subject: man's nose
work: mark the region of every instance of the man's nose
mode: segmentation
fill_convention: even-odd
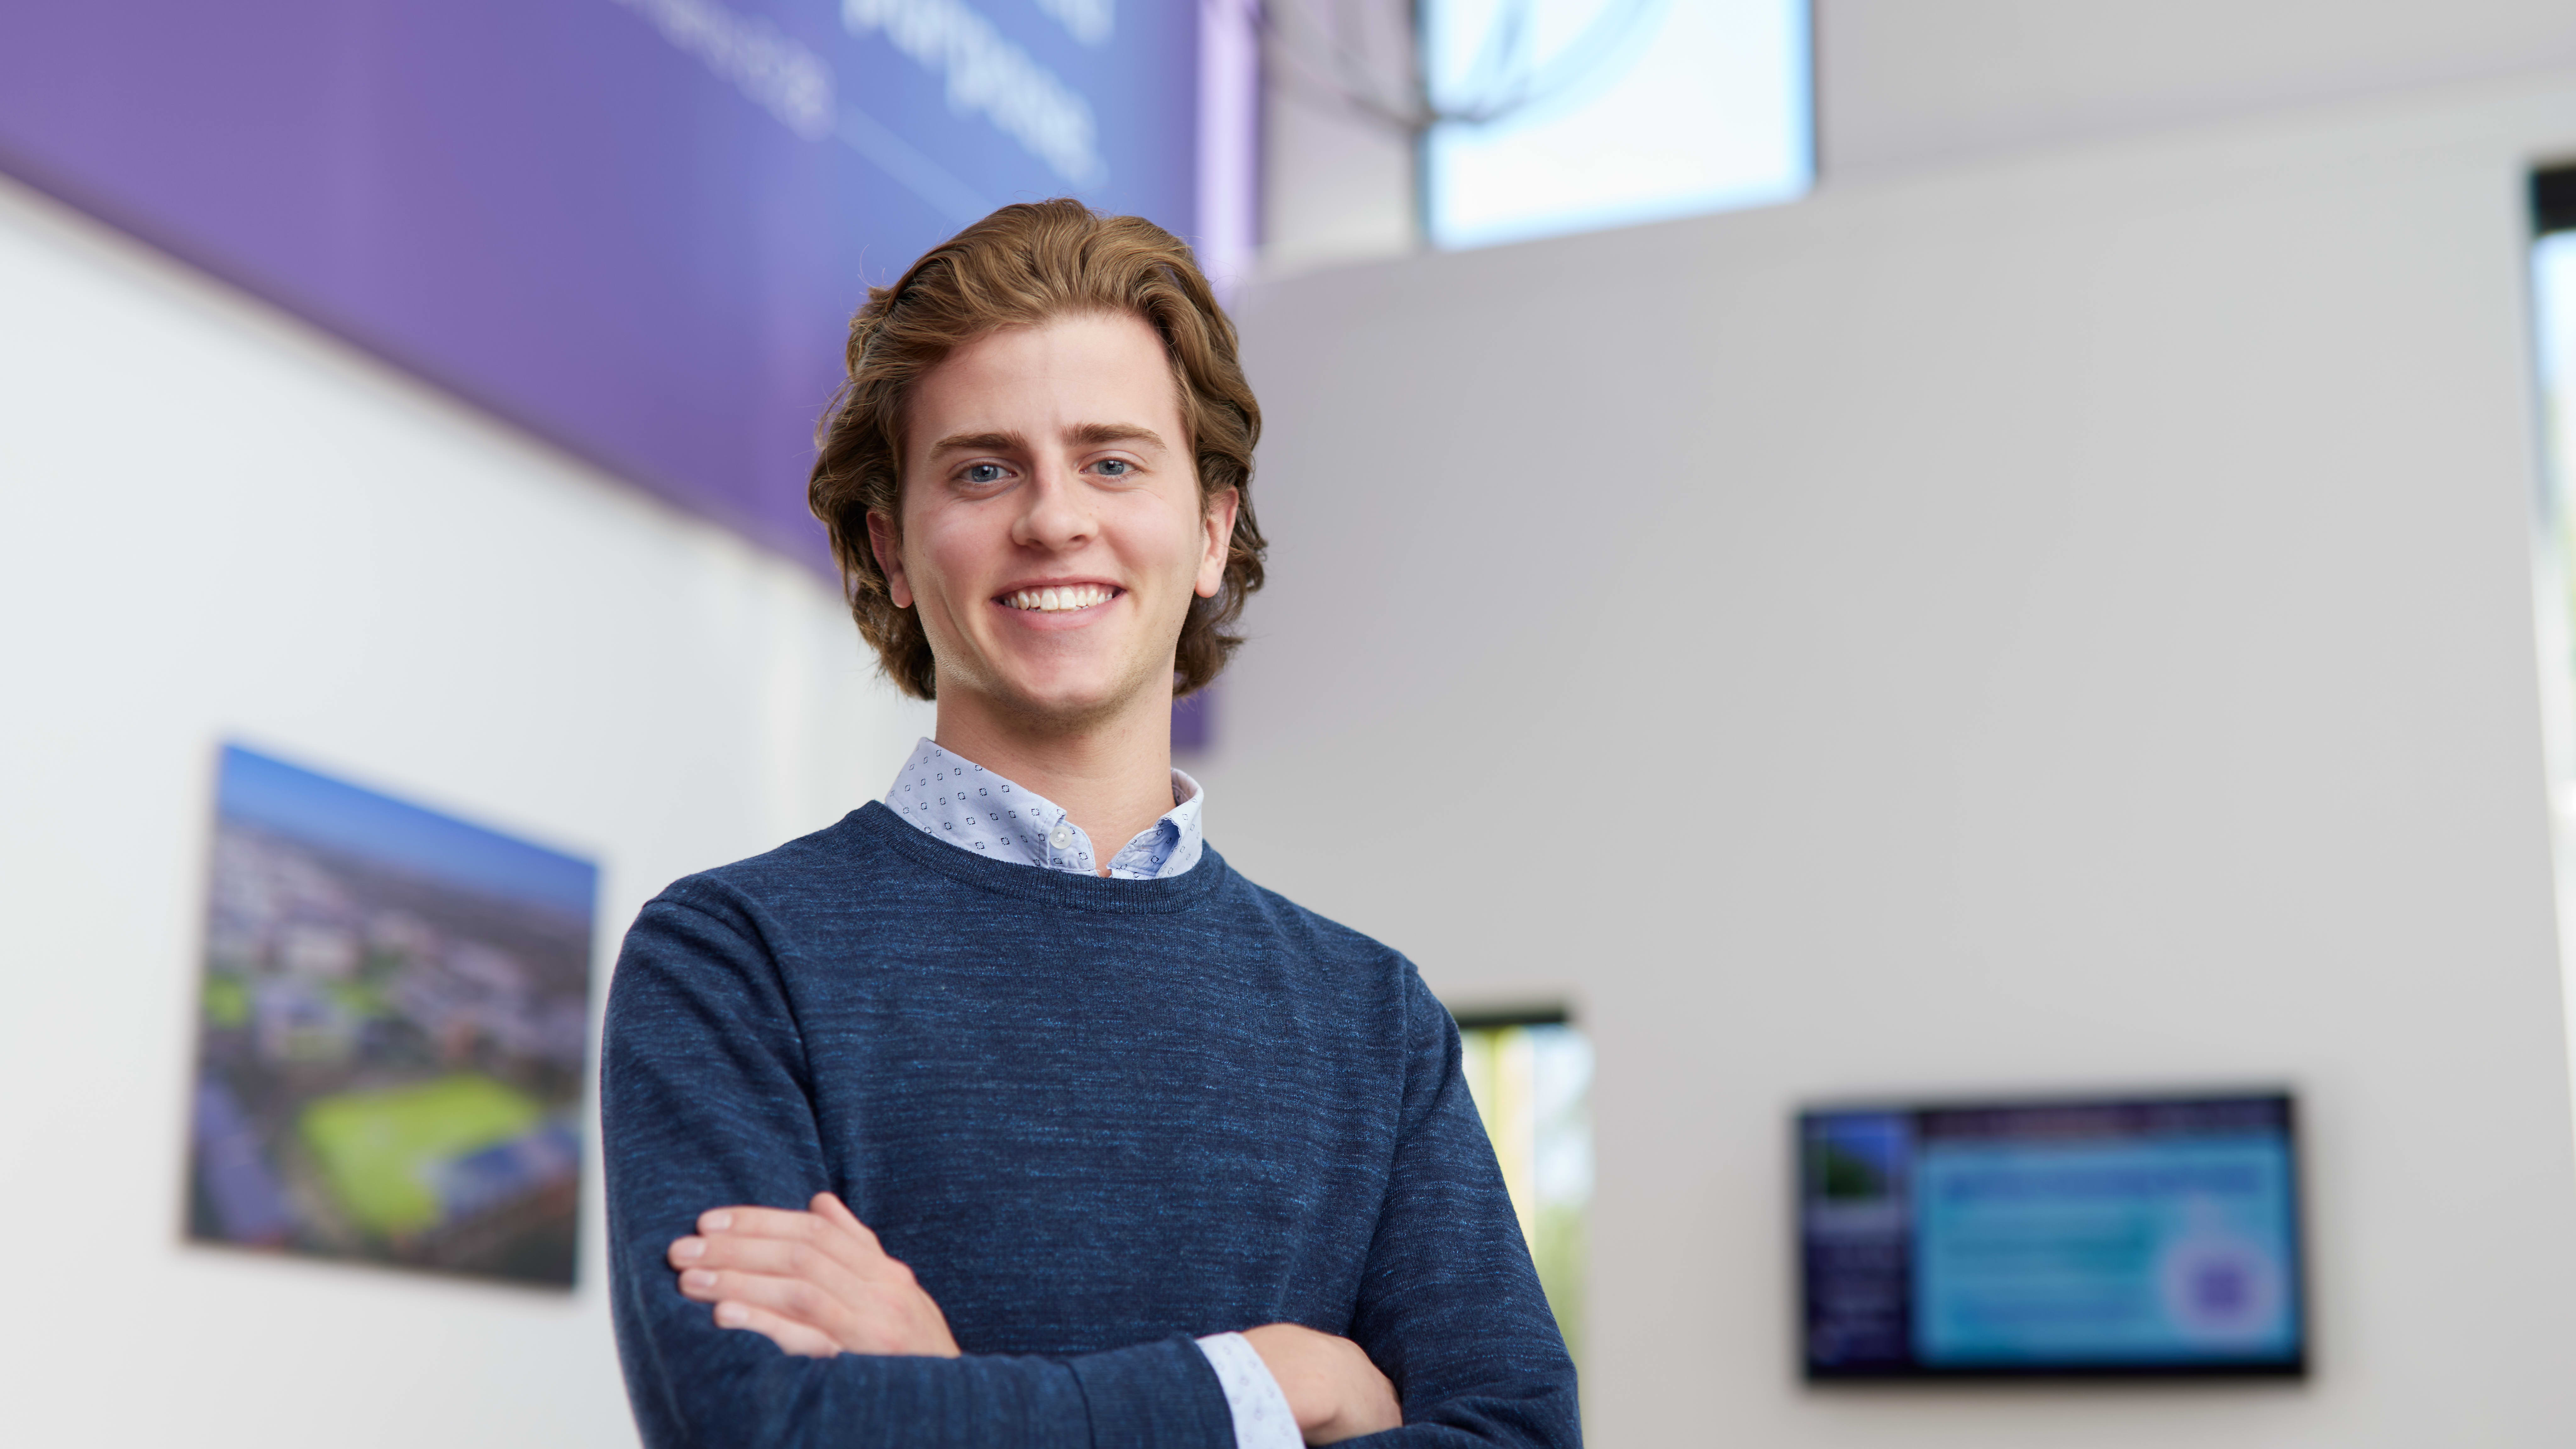
[[[1077,475],[1060,462],[1042,462],[1036,467],[1030,488],[1026,492],[1026,505],[1014,521],[1014,543],[1060,552],[1089,540],[1095,528],[1088,492]]]

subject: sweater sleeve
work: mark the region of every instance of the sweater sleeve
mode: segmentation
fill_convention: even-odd
[[[1187,1336],[1067,1358],[970,1354],[957,1359],[843,1354],[830,1360],[790,1356],[756,1333],[715,1327],[709,1307],[684,1298],[663,1255],[705,1209],[737,1203],[799,1209],[831,1187],[793,1013],[754,912],[718,892],[682,885],[647,906],[628,935],[613,978],[602,1055],[601,1103],[608,1210],[612,1313],[632,1406],[646,1446],[927,1446],[1090,1449],[1096,1444],[1225,1449],[1234,1439],[1226,1398],[1201,1349]]]
[[[1495,1156],[1464,1081],[1459,1034],[1453,1019],[1406,962],[1407,1059],[1402,1124],[1386,1199],[1367,1260],[1350,1335],[1394,1383],[1404,1412],[1404,1428],[1347,1442],[1353,1449],[1467,1449],[1470,1445],[1573,1449],[1580,1444],[1575,1372],[1520,1231]]]

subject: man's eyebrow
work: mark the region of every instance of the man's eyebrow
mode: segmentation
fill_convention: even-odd
[[[1090,423],[1079,425],[1069,430],[1068,439],[1074,443],[1086,446],[1100,446],[1121,443],[1142,443],[1157,449],[1166,448],[1164,441],[1153,429],[1134,424]]]
[[[954,434],[938,441],[928,452],[933,456],[956,451],[979,452],[1023,452],[1027,450],[1026,439],[1016,432],[983,432]]]

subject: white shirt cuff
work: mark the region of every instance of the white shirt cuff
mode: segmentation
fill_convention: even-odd
[[[1236,1449],[1303,1449],[1303,1440],[1284,1395],[1256,1349],[1239,1333],[1224,1333],[1196,1339],[1223,1388],[1234,1427]]]

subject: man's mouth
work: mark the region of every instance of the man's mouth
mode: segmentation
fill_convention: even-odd
[[[1093,607],[1111,600],[1124,591],[1111,586],[1096,583],[1023,589],[1000,596],[999,602],[1012,609],[1036,612],[1065,612]]]

